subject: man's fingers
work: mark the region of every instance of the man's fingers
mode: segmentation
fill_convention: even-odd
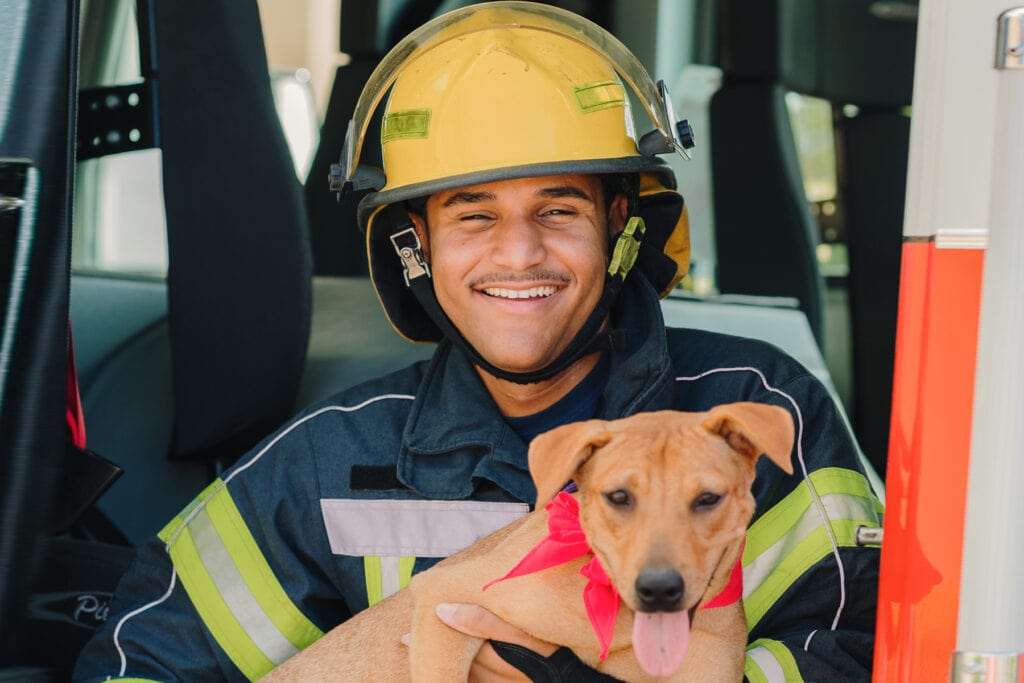
[[[495,629],[500,631],[502,626],[509,626],[489,611],[477,605],[457,603],[439,603],[436,608],[437,616],[448,626],[465,634],[490,640]]]
[[[460,632],[487,640],[496,640],[511,643],[525,647],[546,657],[553,653],[558,647],[534,637],[503,620],[479,605],[460,603],[440,603],[436,609],[437,616],[447,625]]]

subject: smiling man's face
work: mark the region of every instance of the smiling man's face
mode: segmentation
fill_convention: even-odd
[[[529,372],[543,368],[558,357],[587,320],[603,291],[609,236],[621,229],[623,197],[617,198],[607,212],[600,181],[595,175],[560,175],[495,182],[440,192],[430,197],[426,205],[426,229],[422,217],[411,215],[428,253],[436,296],[440,305],[462,335],[489,363],[510,372]]]

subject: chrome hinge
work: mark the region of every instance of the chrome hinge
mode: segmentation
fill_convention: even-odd
[[[32,167],[32,162],[27,159],[19,158],[6,158],[0,157],[0,213],[4,213],[19,210],[25,205],[25,200],[20,196],[24,190],[28,169]]]
[[[1020,679],[1021,665],[1019,653],[999,652],[980,652],[958,651],[953,653],[950,674],[950,683],[1017,683]]]
[[[20,209],[25,203],[23,199],[15,197],[11,197],[3,195],[0,195],[0,213]]]
[[[877,527],[858,526],[855,531],[855,543],[859,546],[881,546],[883,539],[883,528]]]
[[[1002,12],[997,21],[997,33],[995,63],[996,69],[1024,69],[1024,7],[1018,7]]]

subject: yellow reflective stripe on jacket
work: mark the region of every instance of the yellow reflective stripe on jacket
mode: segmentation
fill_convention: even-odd
[[[220,646],[245,676],[252,680],[262,675],[320,638],[324,634],[299,611],[280,585],[225,487],[219,481],[209,487],[200,503],[191,505],[159,534],[168,546],[168,550],[183,585],[205,624]]]
[[[411,579],[415,557],[395,557],[365,556],[364,561],[364,571],[368,602],[370,607],[408,585]]]
[[[784,499],[758,519],[749,529],[743,558],[744,572],[744,604],[749,631],[753,628],[770,608],[800,576],[823,558],[833,553],[832,543],[822,521],[819,508],[806,483],[799,486]],[[878,526],[882,508],[863,474],[840,468],[824,468],[810,473],[810,478],[830,521],[830,528],[839,546],[855,546],[854,535],[858,526]]]
[[[794,683],[803,681],[795,660],[788,648],[779,641],[766,639],[760,639],[748,645],[746,659],[744,667],[744,676],[752,683]]]
[[[209,497],[212,493],[224,484],[220,478],[214,480],[206,487],[181,511],[165,525],[157,535],[160,540],[167,544],[174,534],[178,531],[182,524],[195,509]]]

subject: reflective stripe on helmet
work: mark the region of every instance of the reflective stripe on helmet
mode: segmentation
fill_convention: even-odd
[[[393,111],[386,115],[382,122],[381,141],[386,142],[408,138],[428,138],[431,109],[409,109],[404,110]]]
[[[291,600],[275,576],[222,481],[217,479],[157,535],[164,542],[184,587],[204,623],[224,652],[247,678],[254,680],[322,637],[323,632],[306,617]]]

